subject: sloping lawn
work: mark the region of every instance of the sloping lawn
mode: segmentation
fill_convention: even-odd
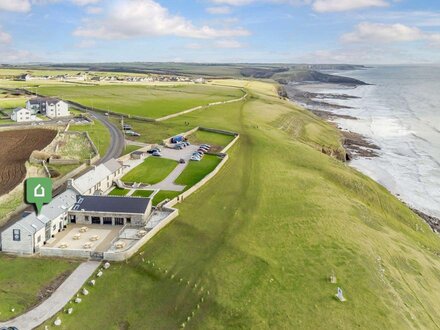
[[[52,283],[60,276],[69,274],[78,266],[79,262],[63,259],[54,259],[11,257],[0,254],[0,322],[19,315],[31,307],[39,302],[39,296],[43,288],[48,286]],[[10,311],[15,308],[15,312]]]
[[[215,169],[215,167],[219,164],[221,160],[219,157],[212,155],[205,155],[202,160],[198,162],[196,161],[190,161],[188,165],[178,178],[176,179],[175,183],[181,185],[186,185],[185,191],[191,187],[197,183],[201,180],[208,174]]]
[[[125,182],[139,182],[147,184],[154,184],[160,182],[166,178],[174,169],[178,165],[177,161],[172,160],[163,158],[149,157],[143,161],[144,162],[136,167],[123,177],[122,180]]]

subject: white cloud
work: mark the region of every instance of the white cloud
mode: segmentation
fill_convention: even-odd
[[[235,6],[241,6],[250,4],[256,1],[254,0],[212,0],[213,3],[219,4],[223,4]]]
[[[320,12],[336,12],[354,10],[363,8],[374,7],[385,7],[389,5],[386,1],[382,0],[315,0],[312,6],[315,11]]]
[[[1,26],[0,28],[0,44],[3,44],[10,43],[12,39],[11,35],[1,30]]]
[[[183,37],[198,38],[233,37],[250,35],[248,31],[242,28],[228,29],[215,29],[205,25],[200,27],[194,26],[192,22],[181,16],[171,14],[168,10],[153,0],[132,0],[128,2],[124,1],[118,1],[110,8],[107,16],[103,20],[87,21],[84,26],[80,26],[74,31],[74,35],[80,37],[107,39],[121,39],[133,37],[148,36],[156,36],[171,35]]]
[[[101,7],[91,6],[86,8],[86,13],[95,15],[98,14],[102,13],[103,9]]]
[[[102,0],[71,0],[71,2],[79,6],[84,6],[98,3]]]
[[[364,42],[373,42],[378,43],[397,42],[414,41],[424,39],[429,36],[416,27],[412,27],[401,24],[380,24],[364,22],[359,24],[353,32],[344,34],[341,38],[342,41],[347,43]]]
[[[231,12],[231,8],[227,6],[216,6],[214,7],[210,7],[206,9],[207,12],[211,14],[215,14],[220,15],[228,14]]]
[[[245,46],[239,42],[235,40],[219,40],[214,43],[216,48],[242,48]]]
[[[29,12],[31,8],[31,4],[29,0],[0,0],[0,11],[24,12]]]

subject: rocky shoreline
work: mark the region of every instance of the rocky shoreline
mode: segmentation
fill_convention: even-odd
[[[298,88],[301,84],[296,87],[289,85],[288,89],[282,87],[279,91],[280,96],[289,98],[290,100],[303,106],[316,115],[330,123],[340,130],[344,138],[343,144],[347,154],[347,161],[348,161],[354,158],[363,157],[371,158],[372,157],[378,157],[378,152],[381,148],[362,135],[354,132],[341,129],[334,121],[336,118],[340,118],[353,120],[357,120],[355,116],[338,114],[332,111],[338,109],[351,109],[351,107],[334,104],[325,101],[321,101],[321,99],[331,99],[340,100],[355,99],[359,97],[343,94],[340,95],[327,93],[316,93],[304,91]]]
[[[325,120],[334,126],[339,129],[344,138],[343,144],[347,154],[347,161],[360,157],[366,158],[379,156],[378,152],[381,148],[370,141],[365,137],[358,133],[341,129],[334,121],[337,118],[357,120],[355,116],[337,114],[331,110],[338,109],[351,109],[351,107],[333,104],[325,101],[320,100],[327,99],[343,100],[359,98],[357,97],[345,94],[340,95],[327,93],[316,93],[304,91],[297,87],[290,85],[287,91],[284,86],[279,88],[279,95],[303,106],[316,115]],[[425,221],[435,233],[440,233],[440,219],[425,213],[408,205],[404,202],[411,210]]]

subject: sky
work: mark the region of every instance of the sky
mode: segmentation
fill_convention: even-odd
[[[298,63],[398,64],[440,64],[440,0],[0,0],[0,63],[52,62],[56,63],[91,62],[183,62]]]

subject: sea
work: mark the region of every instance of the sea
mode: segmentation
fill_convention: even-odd
[[[350,107],[330,111],[340,114],[354,116],[358,120],[339,118],[334,120],[341,128],[359,133],[381,148],[378,152],[378,157],[368,158],[356,158],[349,164],[377,181],[410,206],[429,215],[440,218],[440,66],[377,66],[360,70],[331,72],[332,73],[361,80],[372,85],[360,86],[351,88],[335,85],[310,86],[310,91],[321,93],[346,94],[359,97],[347,99],[325,99],[321,101]],[[308,89],[306,84],[302,89]]]

